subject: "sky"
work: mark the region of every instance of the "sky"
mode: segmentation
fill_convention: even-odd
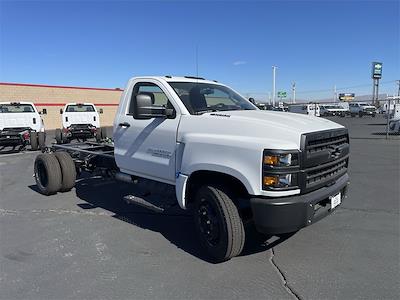
[[[41,84],[115,88],[124,87],[129,77],[145,75],[196,75],[226,83],[246,96],[266,99],[272,90],[272,65],[278,66],[276,79],[277,91],[287,91],[290,97],[292,82],[296,82],[297,98],[314,100],[333,96],[333,86],[337,87],[339,92],[354,92],[358,95],[372,93],[371,61],[383,62],[383,74],[379,92],[393,94],[398,92],[395,80],[400,79],[400,1],[175,1],[0,1],[0,82],[35,83]]]

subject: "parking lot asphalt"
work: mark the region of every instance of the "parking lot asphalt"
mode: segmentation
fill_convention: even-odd
[[[126,298],[189,299],[356,299],[398,299],[400,292],[399,194],[400,170],[400,142],[398,138],[387,140],[374,132],[384,131],[384,120],[379,116],[375,118],[331,118],[349,127],[351,142],[351,154],[349,172],[351,183],[348,196],[335,213],[285,239],[271,238],[265,241],[251,231],[243,255],[221,264],[211,264],[199,251],[190,216],[177,209],[172,209],[165,215],[155,214],[137,206],[125,204],[121,198],[132,190],[130,185],[96,178],[81,180],[72,191],[47,197],[37,193],[33,173],[33,161],[38,152],[29,152],[0,155],[0,299],[121,299]]]

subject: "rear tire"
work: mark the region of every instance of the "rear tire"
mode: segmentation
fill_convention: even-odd
[[[75,164],[71,157],[68,153],[64,151],[59,151],[61,152],[55,152],[54,154],[58,161],[60,166],[62,175],[62,179],[61,186],[59,191],[64,192],[70,191],[75,185],[76,175],[76,171]]]
[[[228,189],[223,186],[205,185],[200,187],[195,196],[194,215],[194,221],[197,233],[199,237],[201,245],[210,257],[216,262],[222,262],[227,260],[240,254],[243,249],[245,240],[245,232],[243,224],[236,206],[228,195],[227,191]]]
[[[359,118],[362,118],[363,117],[363,113],[361,112],[359,112]]]
[[[101,127],[100,130],[102,139],[106,139],[107,137],[107,131],[105,127]]]
[[[38,132],[38,140],[39,148],[41,149],[45,147],[46,136],[45,132]]]
[[[39,190],[42,194],[47,195],[51,195],[56,193],[60,190],[62,181],[62,175],[60,165],[55,155],[46,153],[47,154],[40,154],[36,157],[34,165],[34,170],[36,183]]]
[[[34,151],[38,150],[38,137],[37,132],[30,132],[30,140],[31,150]]]
[[[94,137],[96,137],[96,141],[99,142],[102,140],[101,132],[101,128],[97,128],[96,132],[96,136]]]
[[[57,128],[55,132],[55,139],[57,144],[62,144],[63,142],[62,132],[61,129]]]

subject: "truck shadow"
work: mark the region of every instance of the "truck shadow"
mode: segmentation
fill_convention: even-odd
[[[133,204],[128,204],[124,202],[123,197],[128,194],[135,195],[135,191],[131,184],[129,184],[106,180],[87,178],[76,183],[76,195],[82,200],[86,202],[77,205],[81,208],[87,210],[99,207],[114,213],[113,217],[144,229],[160,233],[173,244],[184,251],[202,260],[212,263],[215,263],[203,253],[198,242],[191,215],[187,212],[181,209],[177,204],[167,209],[162,214],[153,212],[149,210]],[[286,240],[289,236],[280,237],[272,242],[268,242],[271,237],[267,237],[256,232],[252,225],[246,225],[246,243],[241,256],[245,256],[264,251],[269,249]]]

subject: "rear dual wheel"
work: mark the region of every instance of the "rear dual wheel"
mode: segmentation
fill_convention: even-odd
[[[64,140],[63,138],[62,131],[61,129],[57,128],[55,132],[55,139],[57,144],[63,144]]]
[[[57,152],[53,154],[41,154],[36,157],[34,165],[35,180],[38,188],[41,193],[45,195],[51,195],[59,192],[65,192],[71,190],[75,184],[76,174],[75,165],[70,155],[66,152]]]
[[[45,143],[46,137],[45,132],[36,132],[32,131],[31,133],[30,131],[30,140],[31,150],[35,151],[39,149],[41,149],[45,147]]]
[[[99,142],[107,138],[107,135],[106,128],[102,127],[98,128],[97,127],[96,136],[96,141]]]
[[[37,132],[30,132],[30,140],[31,150],[34,151],[38,150],[38,137]]]

